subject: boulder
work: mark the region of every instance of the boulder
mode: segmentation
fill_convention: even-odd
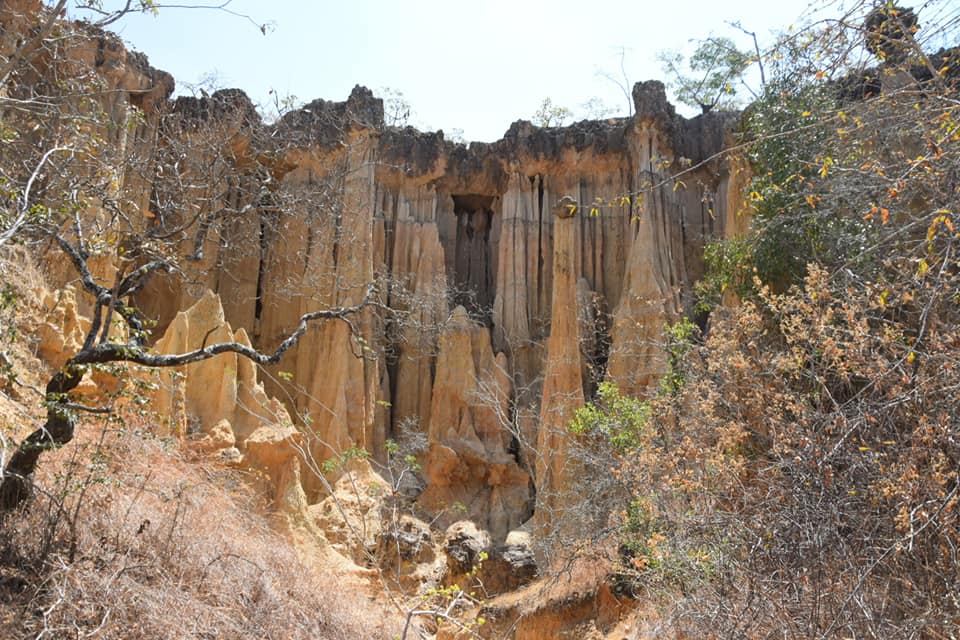
[[[425,584],[434,584],[442,571],[442,557],[437,554],[434,543],[430,525],[414,516],[405,514],[395,518],[387,518],[382,521],[380,531],[377,538],[375,555],[383,577],[404,590],[418,589]]]
[[[227,419],[222,419],[212,426],[203,437],[193,442],[192,445],[195,450],[205,453],[217,452],[226,449],[235,449],[236,439],[232,426]]]
[[[518,531],[511,532],[503,544],[493,545],[489,534],[469,521],[460,521],[450,526],[445,533],[443,547],[446,557],[446,569],[445,584],[457,584],[464,589],[481,588],[486,598],[519,588],[535,579],[539,573],[528,534]]]
[[[443,547],[447,557],[448,577],[457,578],[479,568],[484,564],[491,545],[490,534],[480,529],[472,521],[460,521],[450,526],[445,533]]]
[[[283,426],[267,426],[259,428],[243,442],[243,458],[245,466],[261,471],[269,478],[274,504],[279,510],[295,514],[302,514],[306,512],[307,500],[302,486],[300,457],[302,449],[302,435],[293,425]]]
[[[390,485],[363,463],[349,473],[342,476],[332,487],[333,492],[324,499],[308,508],[309,519],[324,533],[328,541],[340,549],[343,554],[361,566],[369,565],[377,550],[378,540],[382,525],[381,513],[386,499],[391,496]]]

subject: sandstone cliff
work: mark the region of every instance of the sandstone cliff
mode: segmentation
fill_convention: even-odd
[[[273,171],[268,191],[236,196],[247,216],[259,221],[258,242],[236,242],[231,227],[213,228],[206,240],[212,249],[196,279],[227,297],[226,320],[248,331],[255,345],[270,349],[306,311],[355,302],[368,282],[379,281],[379,309],[354,320],[313,328],[265,384],[317,438],[321,460],[358,445],[381,459],[383,443],[411,426],[429,437],[420,505],[436,515],[457,504],[499,540],[529,517],[534,503],[542,516],[556,507],[549,497],[573,488],[565,478],[564,425],[602,379],[612,379],[629,393],[648,394],[665,370],[661,330],[692,306],[691,284],[702,272],[702,243],[739,228],[740,188],[747,176],[738,162],[718,155],[734,117],[711,113],[688,121],[676,115],[658,81],[635,87],[637,116],[546,130],[519,121],[495,144],[456,145],[439,134],[383,127],[380,102],[358,87],[344,104],[318,101],[284,117],[277,125],[245,124],[247,160],[234,159],[235,185],[267,166]],[[194,113],[207,113],[221,95],[190,104]],[[322,482],[304,481],[311,500],[322,498]],[[158,304],[150,298],[162,323],[173,310]],[[183,285],[174,297],[181,304],[193,294]],[[569,217],[551,214],[563,197]]]
[[[343,102],[316,100],[266,125],[242,91],[225,90],[208,97],[169,99],[173,80],[109,34],[92,31],[72,41],[63,64],[87,65],[103,83],[103,107],[114,126],[103,131],[117,155],[117,174],[111,183],[131,221],[131,238],[177,240],[181,276],[155,279],[138,295],[137,303],[156,323],[157,348],[172,352],[211,340],[239,340],[272,350],[309,311],[358,303],[376,282],[375,304],[345,321],[318,323],[261,379],[243,359],[211,362],[165,376],[158,404],[177,433],[189,432],[191,418],[199,431],[239,445],[254,441],[263,417],[288,413],[304,434],[302,454],[315,470],[300,479],[307,503],[323,501],[337,471],[320,478],[320,463],[359,446],[385,463],[385,444],[411,431],[427,436],[415,503],[443,526],[467,516],[500,542],[526,522],[545,530],[564,495],[576,490],[565,451],[567,420],[605,378],[632,394],[649,393],[665,370],[662,329],[692,307],[692,283],[701,275],[703,242],[739,230],[743,162],[720,153],[736,115],[712,112],[687,121],[673,112],[660,82],[639,83],[634,89],[636,116],[543,129],[519,120],[495,143],[454,144],[438,133],[384,127],[382,103],[360,86]],[[99,258],[98,278],[138,264],[137,246]],[[10,33],[31,9],[25,1],[0,16]],[[106,210],[90,209],[90,218],[106,225]],[[214,325],[195,324],[194,316],[203,316]],[[15,46],[4,36],[0,48]]]

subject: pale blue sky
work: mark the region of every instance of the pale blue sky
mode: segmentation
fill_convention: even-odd
[[[738,20],[762,36],[793,23],[808,5],[796,0],[737,1],[669,0],[547,0],[409,0],[402,2],[383,0],[232,0],[229,9],[271,26],[265,36],[250,21],[215,10],[162,9],[159,16],[130,16],[114,26],[124,39],[149,56],[152,65],[171,72],[180,84],[198,82],[205,74],[216,73],[219,86],[243,88],[258,104],[269,100],[270,89],[281,95],[292,94],[304,101],[320,98],[343,100],[355,84],[399,90],[414,109],[414,124],[435,129],[462,129],[467,140],[497,140],[514,120],[531,117],[545,96],[574,110],[593,96],[625,112],[626,101],[616,84],[597,75],[599,69],[620,76],[619,47],[627,47],[626,72],[631,82],[663,76],[655,57],[658,50],[684,48],[690,39],[712,34],[738,36],[724,21]]]

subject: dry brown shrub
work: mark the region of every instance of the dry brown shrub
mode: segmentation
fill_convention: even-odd
[[[803,285],[780,295],[761,290],[760,305],[747,304],[718,315],[707,338],[684,368],[685,383],[675,396],[659,397],[652,402],[650,439],[624,459],[624,474],[634,482],[634,501],[625,520],[624,559],[638,595],[676,594],[663,616],[677,630],[698,637],[871,638],[955,638],[960,630],[960,516],[958,510],[960,443],[958,439],[960,336],[955,322],[937,322],[922,340],[907,338],[911,315],[880,302],[874,290],[836,289],[825,271],[813,265]]]

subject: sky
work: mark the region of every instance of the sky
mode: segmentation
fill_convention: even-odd
[[[627,86],[641,80],[665,78],[655,54],[665,49],[691,50],[690,39],[721,34],[750,43],[726,22],[739,21],[763,39],[795,22],[808,6],[805,1],[603,0],[405,0],[231,0],[227,10],[164,8],[156,15],[131,15],[112,26],[132,47],[148,55],[152,65],[174,74],[181,93],[191,93],[190,84],[216,88],[239,87],[267,109],[275,97],[293,96],[304,103],[317,98],[344,100],[357,83],[382,93],[386,89],[401,93],[414,111],[410,122],[422,129],[459,133],[466,140],[492,141],[500,138],[514,120],[531,118],[545,98],[587,118],[583,104],[595,97],[624,116],[629,103],[617,83],[602,76],[605,72]]]

